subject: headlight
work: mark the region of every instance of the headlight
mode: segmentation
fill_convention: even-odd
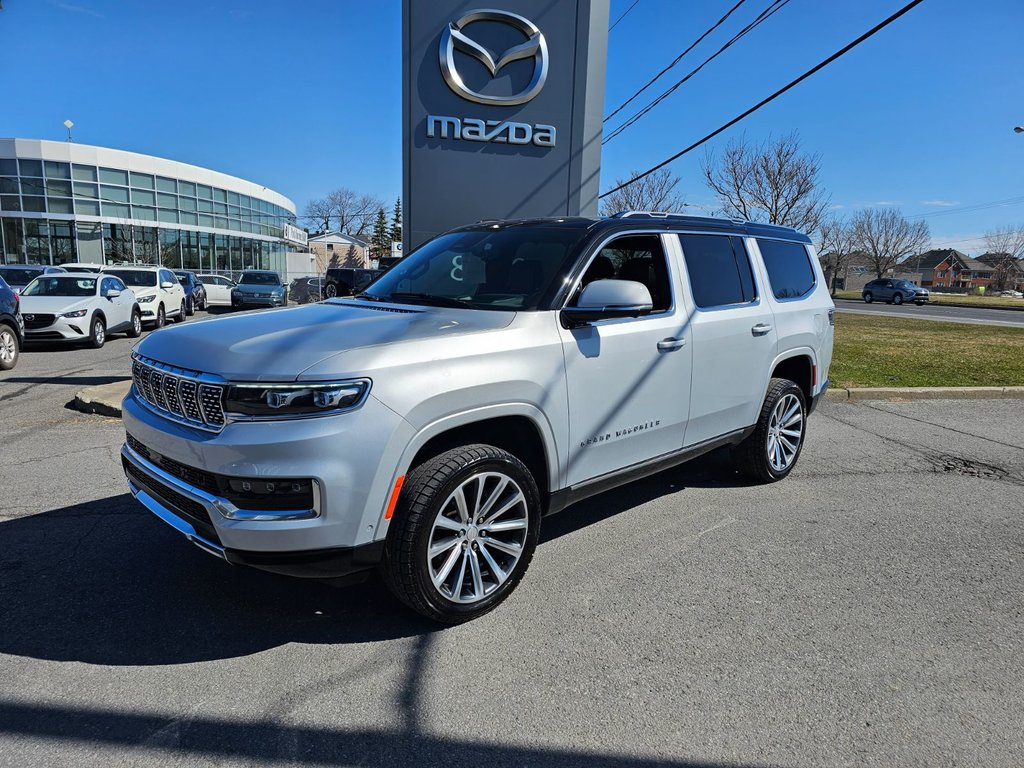
[[[138,297],[137,299],[139,303],[151,303],[156,299],[155,295],[149,295],[147,296]]]
[[[83,309],[74,311],[61,314],[61,317],[68,318],[79,318],[83,317],[88,313],[88,309]]]
[[[331,382],[275,384],[246,383],[229,385],[226,389],[224,407],[226,412],[243,418],[264,419],[287,419],[330,415],[356,408],[362,403],[370,388],[370,381],[365,379]]]

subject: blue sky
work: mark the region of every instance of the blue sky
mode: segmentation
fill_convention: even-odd
[[[400,0],[241,0],[150,2],[139,0],[5,0],[0,16],[0,59],[3,75],[0,136],[63,139],[65,118],[75,120],[75,141],[132,150],[192,163],[264,183],[302,204],[342,184],[392,200],[401,189]],[[823,182],[840,212],[871,204],[899,205],[908,215],[927,214],[935,243],[977,252],[979,235],[995,225],[1024,223],[1024,203],[956,213],[963,206],[1024,197],[1024,137],[1011,129],[1024,123],[1024,4],[1018,0],[927,0],[903,19],[710,144],[713,149],[738,136],[756,141],[797,130],[806,149],[822,155]],[[632,170],[649,167],[738,114],[899,8],[903,0],[795,0],[700,73],[643,120],[604,148],[603,189]],[[606,106],[609,112],[716,20],[735,0],[641,0],[610,34]],[[708,40],[672,71],[682,75],[767,4],[767,0],[748,0],[725,29]],[[681,176],[687,202],[703,207],[715,204],[699,176],[700,149],[671,166]],[[612,0],[612,20],[626,10],[633,0]]]

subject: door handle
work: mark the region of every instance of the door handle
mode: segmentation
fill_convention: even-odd
[[[669,337],[657,343],[657,347],[659,351],[672,351],[681,348],[686,344],[686,340]]]
[[[771,324],[763,323],[759,323],[754,325],[751,329],[753,336],[760,336],[764,335],[768,333],[772,330],[773,326]]]

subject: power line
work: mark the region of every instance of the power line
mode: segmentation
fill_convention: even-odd
[[[773,0],[756,18],[699,65],[615,129],[609,135],[603,139],[602,144],[606,144],[622,133],[641,119],[691,78],[698,73],[708,64],[791,1],[789,0]]]
[[[968,205],[954,208],[948,208],[944,210],[928,212],[909,216],[906,218],[924,218],[985,210],[990,208],[1001,207],[1020,204],[1024,203],[1024,197],[1015,197],[1002,200]]]
[[[883,29],[900,18],[924,0],[913,0],[895,13],[779,90],[701,139],[644,172],[600,195],[599,199],[614,193],[657,171],[718,135],[763,107],[822,69]]]
[[[610,26],[608,31],[611,32],[633,9],[641,0],[635,0],[618,18],[614,23]]]
[[[709,28],[667,66],[659,72],[617,108],[604,118],[604,122],[608,121],[633,101],[666,73],[678,64],[683,58],[732,15],[746,0],[740,0],[725,13],[713,26]]]

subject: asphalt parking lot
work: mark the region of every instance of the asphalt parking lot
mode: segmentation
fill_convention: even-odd
[[[234,568],[195,549],[130,499],[119,464],[120,422],[66,409],[77,388],[127,378],[131,340],[115,336],[101,351],[50,347],[25,351],[16,370],[0,376],[0,766],[364,765],[513,766],[1018,766],[1024,763],[1024,407],[1016,400],[825,403],[811,420],[809,441],[794,475],[773,486],[745,486],[720,453],[585,502],[545,522],[541,544],[523,584],[499,610],[471,624],[441,631],[406,612],[376,581],[346,589]]]

